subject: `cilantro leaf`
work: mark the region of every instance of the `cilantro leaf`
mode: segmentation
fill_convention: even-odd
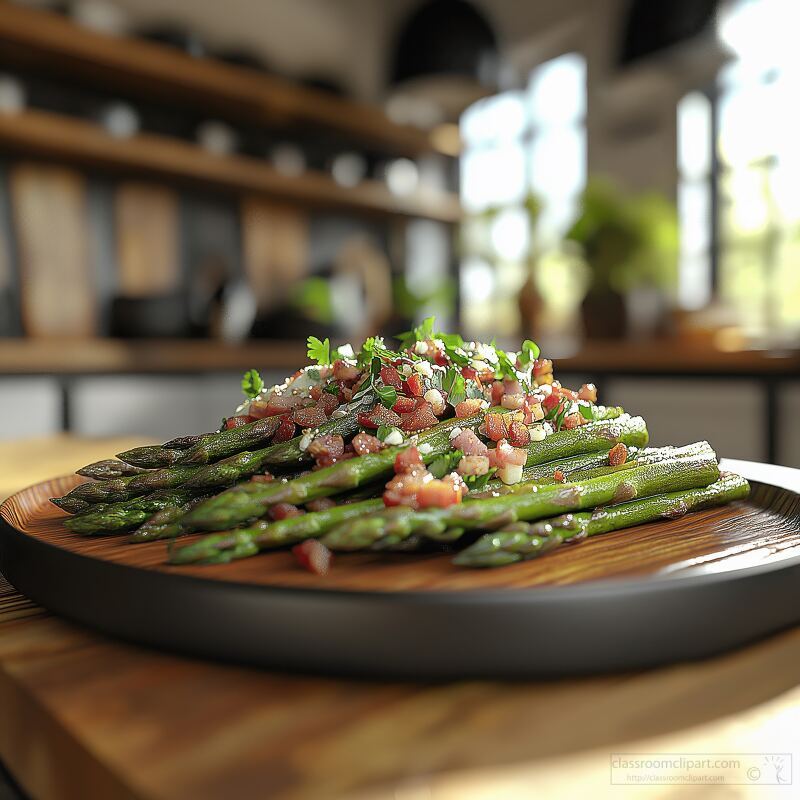
[[[465,476],[464,480],[468,488],[472,492],[478,492],[483,491],[487,488],[489,480],[493,477],[496,471],[496,468],[491,468],[488,472],[482,475]]]
[[[417,341],[423,341],[434,338],[434,333],[435,317],[431,316],[426,318],[417,326],[408,331],[399,334],[395,337],[400,343],[402,349],[411,348]]]
[[[596,417],[595,408],[591,405],[580,403],[579,402],[578,409],[582,417],[588,421],[594,421]]]
[[[452,363],[462,367],[469,365],[469,359],[464,350],[465,343],[460,335],[456,334],[448,334],[440,332],[435,334],[435,338],[439,339],[443,343],[446,355]]]
[[[498,348],[494,348],[498,358],[497,373],[503,378],[508,378],[517,381],[518,377],[515,365],[511,360],[508,354],[504,351]]]
[[[257,397],[264,387],[264,383],[258,371],[253,368],[244,373],[241,382],[241,388],[245,396],[251,399]]]
[[[447,402],[454,407],[460,402],[466,399],[466,389],[465,380],[460,371],[451,367],[446,371],[442,380],[442,390],[447,393]]]
[[[327,338],[323,341],[313,336],[309,336],[307,340],[307,354],[308,358],[316,362],[320,365],[327,365],[331,363],[330,340]]]

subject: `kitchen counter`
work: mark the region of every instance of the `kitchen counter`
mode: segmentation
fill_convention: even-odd
[[[618,797],[632,793],[611,783],[610,759],[618,753],[747,754],[792,754],[798,769],[800,714],[800,629],[791,630],[718,658],[643,672],[544,682],[471,681],[433,684],[352,681],[275,673],[178,657],[114,641],[55,617],[23,598],[0,577],[0,757],[25,791],[38,800],[258,798],[386,798],[457,800],[539,797]],[[0,496],[134,444],[134,440],[83,440],[64,436],[49,439],[0,443]],[[736,798],[791,797],[796,788],[746,784],[736,787]],[[685,796],[686,786],[661,786],[659,797]],[[704,788],[704,796],[733,796],[733,787]],[[782,777],[791,780],[791,759]]]

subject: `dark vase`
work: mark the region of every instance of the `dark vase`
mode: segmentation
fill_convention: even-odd
[[[622,339],[626,336],[627,322],[626,305],[622,295],[610,289],[591,289],[584,298],[581,308],[585,334],[587,338],[596,339]]]

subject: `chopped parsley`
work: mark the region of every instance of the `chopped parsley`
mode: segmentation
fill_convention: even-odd
[[[241,387],[242,391],[246,397],[252,399],[258,396],[264,387],[264,383],[258,371],[253,368],[244,373],[241,382]]]

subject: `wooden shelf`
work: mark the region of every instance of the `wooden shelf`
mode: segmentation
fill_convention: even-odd
[[[436,150],[429,134],[416,128],[393,123],[380,108],[342,98],[250,69],[231,65],[208,58],[196,58],[165,46],[139,39],[104,35],[81,27],[55,13],[24,8],[3,1],[0,16],[0,44],[4,62],[24,68],[42,68],[72,76],[94,86],[109,88],[148,99],[159,98],[170,103],[200,108],[206,113],[223,115],[233,120],[277,127],[290,125],[319,126],[396,154],[415,155]]]
[[[115,373],[191,373],[241,371],[252,368],[293,371],[307,362],[305,343],[289,341],[252,341],[236,345],[204,340],[149,340],[129,341],[109,339],[82,340],[0,339],[0,375],[30,375],[34,374],[69,375]],[[689,375],[721,375],[740,376],[744,379],[753,377],[800,376],[800,351],[778,355],[760,351],[723,352],[704,347],[687,348],[675,342],[652,341],[639,343],[594,342],[585,346],[579,353],[556,360],[556,372],[565,373],[576,372],[589,377],[606,374]]]
[[[266,162],[251,157],[214,155],[196,145],[162,136],[143,134],[127,139],[114,138],[94,123],[51,113],[31,110],[15,114],[0,115],[0,149],[37,157],[44,157],[123,173],[146,174],[242,193],[255,193],[311,206],[347,208],[365,212],[421,217],[454,224],[460,217],[460,205],[455,194],[423,189],[406,196],[394,196],[382,182],[367,180],[352,188],[339,187],[327,174],[309,171],[295,177],[281,174]]]

